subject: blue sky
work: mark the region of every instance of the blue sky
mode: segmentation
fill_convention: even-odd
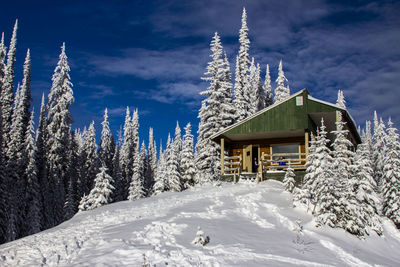
[[[363,124],[366,119],[371,119],[374,110],[386,120],[391,116],[396,126],[400,126],[400,3],[396,1],[328,1],[314,0],[272,1],[262,0],[242,1],[236,0],[198,1],[15,1],[1,3],[0,32],[5,32],[6,43],[9,42],[15,18],[19,19],[16,72],[18,79],[22,79],[22,66],[27,48],[31,48],[32,64],[32,88],[35,107],[37,111],[42,92],[48,93],[51,83],[51,76],[57,62],[62,42],[66,42],[66,49],[70,64],[75,100],[72,110],[75,128],[81,128],[95,120],[98,136],[105,106],[109,109],[111,128],[115,134],[123,123],[126,106],[139,109],[141,139],[147,140],[148,128],[153,126],[157,142],[162,138],[165,142],[168,132],[173,133],[178,119],[182,127],[190,121],[197,131],[197,115],[201,100],[199,92],[207,86],[201,79],[209,58],[209,44],[215,31],[220,34],[224,48],[229,56],[232,72],[238,48],[238,32],[240,28],[242,8],[247,8],[251,55],[262,66],[264,75],[266,64],[270,64],[272,80],[276,78],[279,59],[283,59],[285,75],[288,79],[292,93],[307,87],[312,96],[335,103],[338,89],[343,89],[349,110],[358,124]]]

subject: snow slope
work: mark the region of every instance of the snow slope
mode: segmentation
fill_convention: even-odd
[[[0,246],[0,266],[142,266],[145,260],[151,267],[170,266],[400,266],[400,232],[389,222],[385,220],[384,237],[372,236],[363,241],[338,229],[313,227],[312,217],[299,208],[292,208],[291,195],[284,191],[281,182],[268,181],[260,184],[235,184],[224,183],[220,186],[197,188],[179,193],[165,193],[158,196],[131,202],[126,201],[102,207],[91,211],[79,213],[70,220],[52,229]],[[199,225],[211,241],[204,247],[193,246],[191,242],[195,237]],[[303,221],[304,229],[301,234],[295,231],[298,218]]]

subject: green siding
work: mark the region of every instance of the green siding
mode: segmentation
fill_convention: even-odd
[[[336,108],[332,106],[324,104],[311,100],[307,98],[308,108],[308,113],[312,113],[329,112],[334,112],[339,109]]]
[[[296,106],[296,96],[264,112],[249,120],[244,122],[229,130],[224,134],[244,134],[261,132],[280,131],[286,131],[308,129],[312,131],[316,129],[316,125],[311,119],[308,114],[313,113],[330,112],[334,112],[339,109],[332,106],[312,100],[308,99],[308,93],[306,90],[297,96],[303,96],[303,106]]]
[[[269,110],[264,112],[253,118],[233,128],[226,133],[228,134],[233,134],[254,133],[258,132],[281,131],[286,131],[304,129],[308,128],[307,104],[308,104],[306,91],[298,96],[303,96],[303,106],[296,106],[296,98],[293,98]]]

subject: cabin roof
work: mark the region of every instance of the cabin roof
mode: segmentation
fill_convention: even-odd
[[[346,109],[334,104],[317,99],[311,96],[306,88],[279,102],[275,103],[245,119],[232,125],[213,135],[211,139],[217,141],[221,138],[234,141],[264,139],[282,137],[290,137],[303,135],[305,131],[315,132],[321,121],[323,117],[328,133],[336,128],[336,111],[341,111],[343,115],[343,120],[347,123],[346,127],[350,132],[353,139],[354,143],[360,143],[361,139],[356,129],[355,123],[353,119]],[[328,138],[334,138],[328,134]]]

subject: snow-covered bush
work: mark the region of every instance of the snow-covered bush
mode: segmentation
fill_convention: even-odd
[[[209,238],[207,235],[205,238],[203,230],[202,230],[199,225],[198,228],[195,239],[192,242],[193,245],[200,246],[204,246],[209,243]]]

